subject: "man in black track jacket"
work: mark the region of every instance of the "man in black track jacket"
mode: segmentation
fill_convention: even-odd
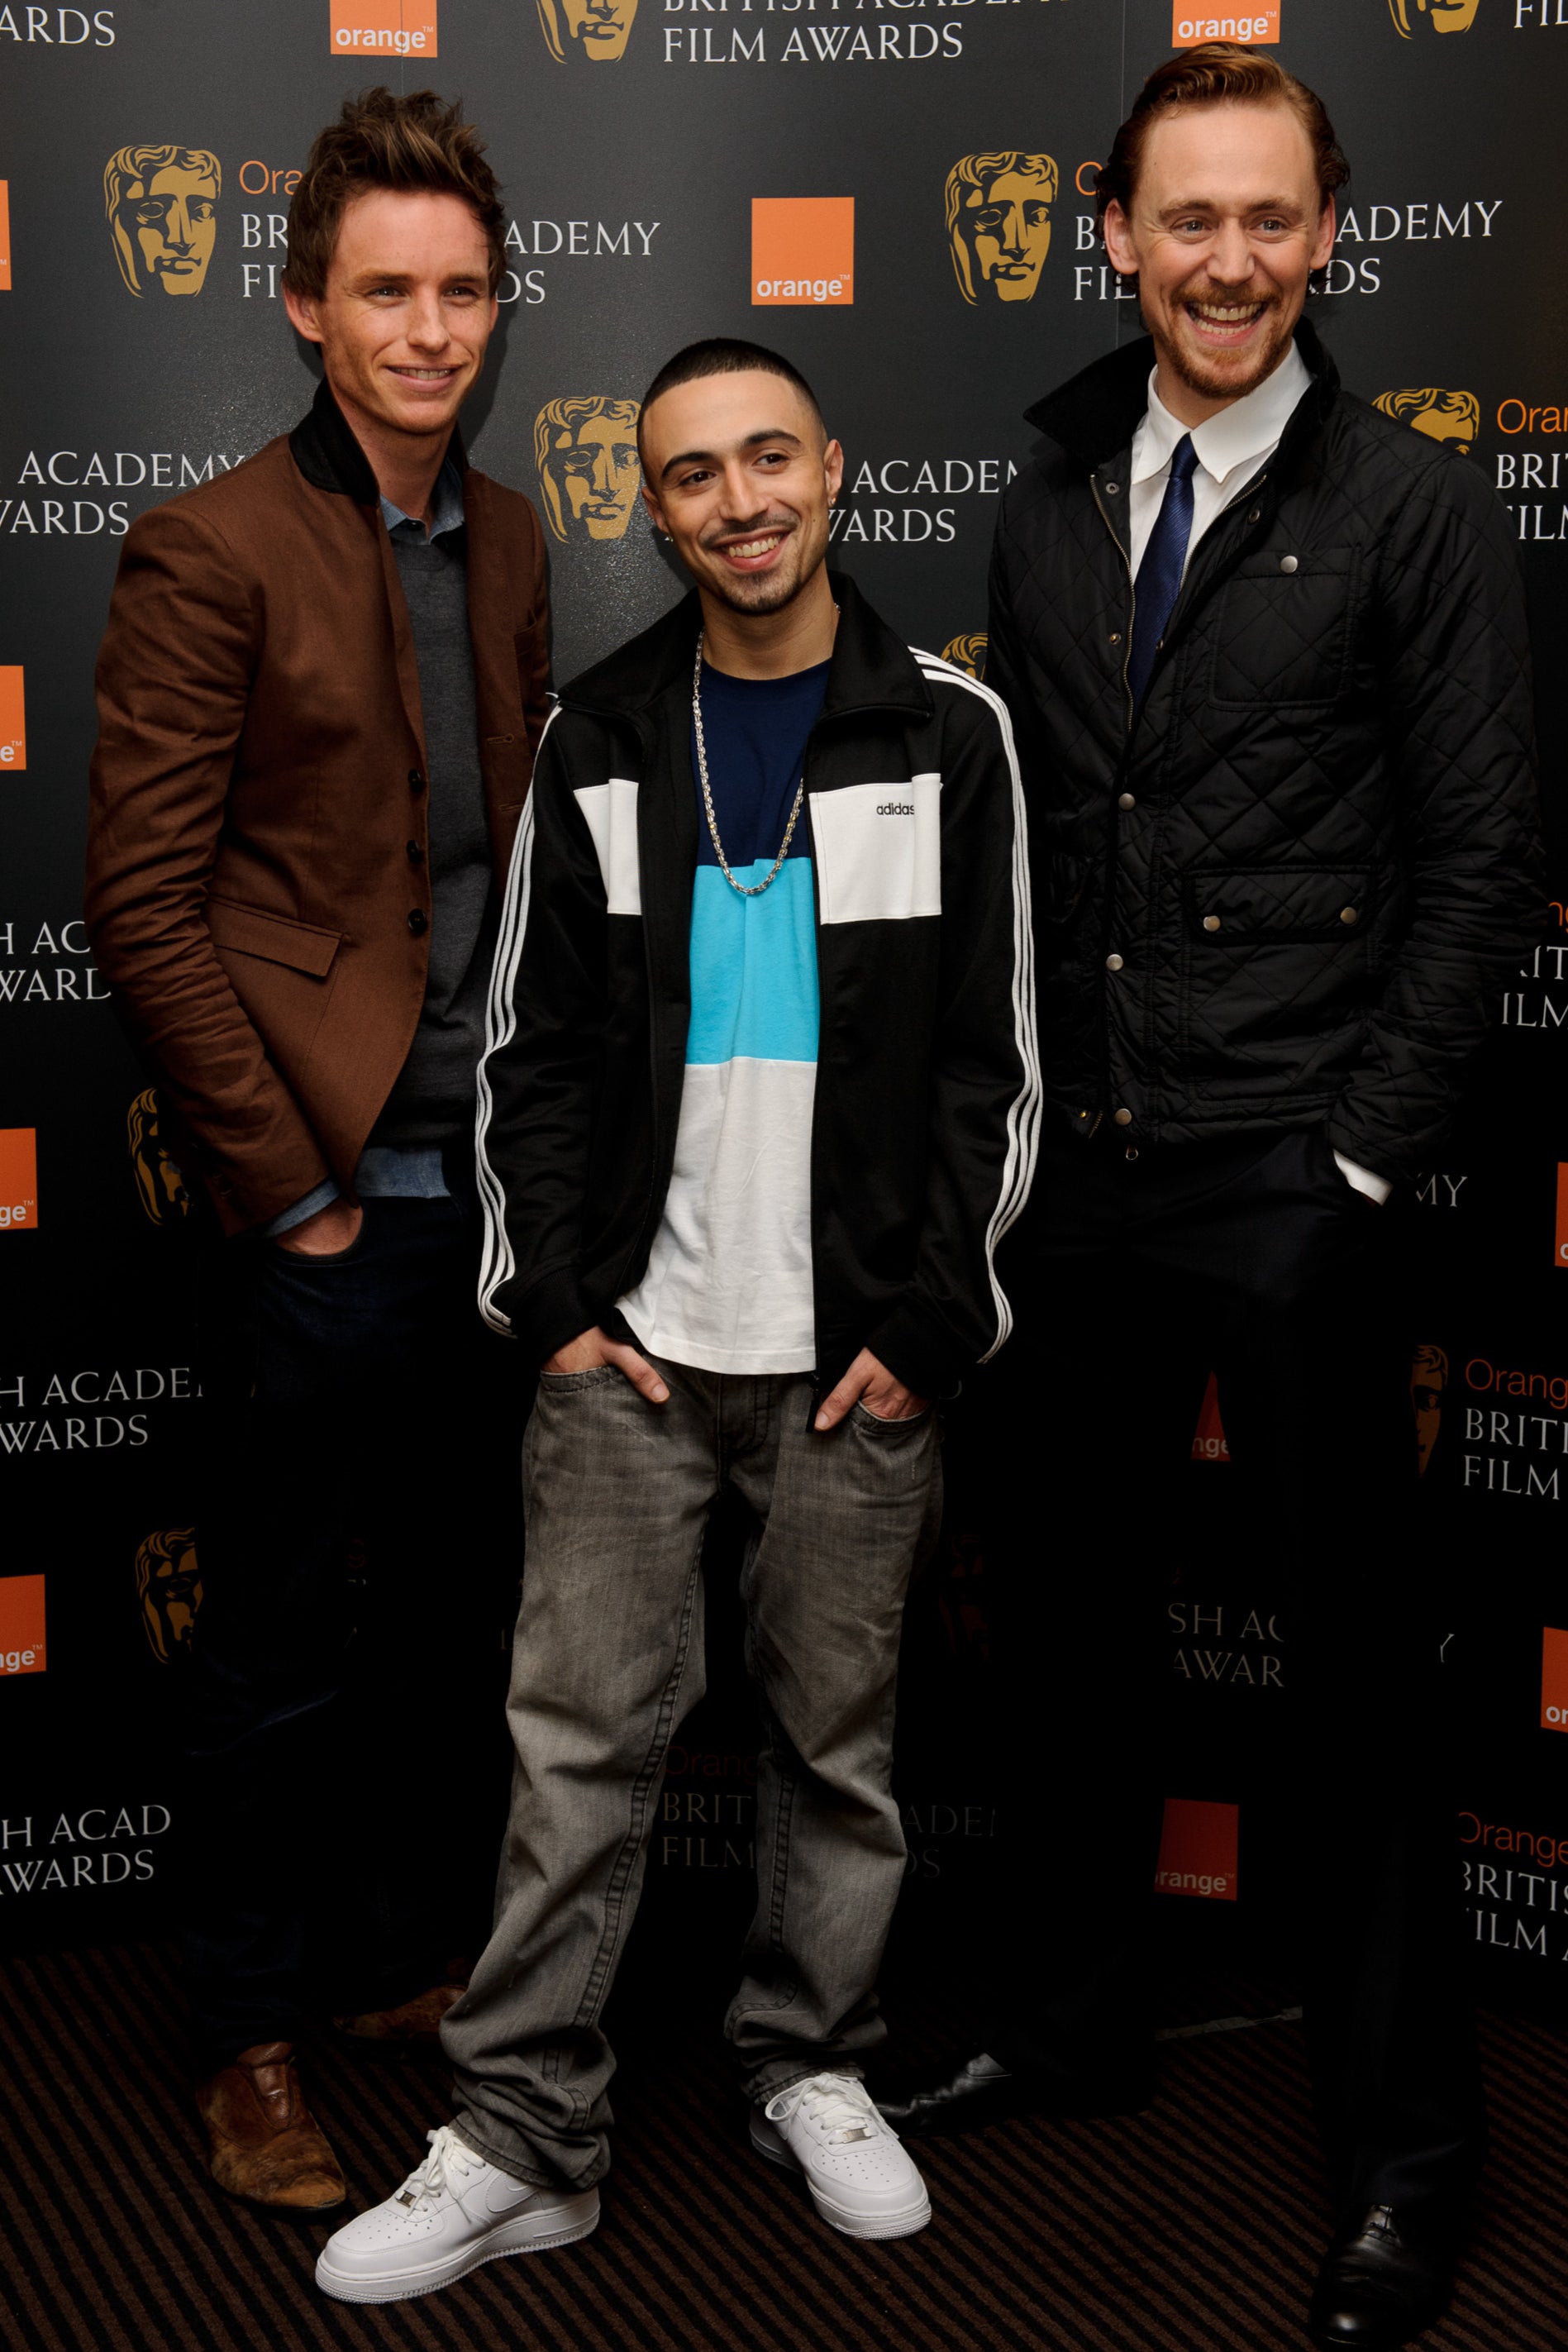
[[[1290,1730],[1295,1837],[1271,1848],[1306,1895],[1307,2034],[1317,2115],[1342,2218],[1311,2315],[1322,2345],[1396,2346],[1441,2310],[1484,2128],[1456,1938],[1458,1879],[1437,1734],[1437,1640],[1405,1516],[1417,1468],[1408,1394],[1413,1339],[1394,1297],[1400,1187],[1432,1165],[1490,1009],[1538,925],[1526,622],[1505,514],[1469,463],[1350,396],[1301,314],[1311,272],[1330,256],[1343,163],[1320,101],[1266,57],[1215,43],[1162,67],[1145,87],[1099,182],[1111,261],[1137,278],[1150,341],[1116,352],[1029,412],[1042,445],[1009,491],[997,534],[987,677],[1012,714],[1030,816],[1046,1103],[1039,1180],[1009,1275],[1044,1386],[999,1383],[998,1474],[1028,1535],[1000,1650],[1030,1677],[1014,1703],[998,1963],[981,2056],[946,2083],[885,2106],[903,2131],[952,2129],[1019,2105],[1135,2105],[1147,2096],[1149,1905],[1165,1790],[1152,1744],[1173,1565],[1168,1513],[1211,1370],[1251,1521],[1243,1594],[1283,1593],[1283,1690],[1257,1707]],[[1227,1594],[1239,1630],[1235,1563],[1195,1561],[1182,1591],[1210,1613]]]
[[[823,560],[843,459],[789,363],[747,343],[712,342],[682,352],[656,378],[641,412],[645,499],[698,584],[682,606],[565,691],[546,731],[503,917],[481,1081],[480,1170],[489,1230],[481,1304],[541,1370],[524,1460],[528,1553],[509,1708],[519,1758],[493,1939],[443,2032],[461,2104],[403,2190],[332,2239],[317,2278],[346,2300],[384,2300],[444,2285],[496,2254],[567,2242],[594,2227],[608,2155],[610,2050],[600,2021],[634,1911],[671,1736],[703,1689],[700,1547],[718,1492],[731,1487],[755,1523],[742,1578],[749,1666],[767,1734],[757,1779],[758,1904],[726,2031],[759,2156],[804,2178],[822,2221],[857,2240],[904,2237],[931,2218],[923,2179],[860,2079],[883,2034],[875,1980],[905,1861],[890,1759],[900,1622],[910,1573],[940,1509],[935,1405],[1010,1328],[993,1256],[1028,1195],[1038,1124],[1026,841],[1009,729],[997,698],[955,668],[904,647]]]

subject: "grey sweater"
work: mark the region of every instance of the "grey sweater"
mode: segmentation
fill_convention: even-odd
[[[484,1044],[485,1003],[497,933],[498,910],[478,754],[476,691],[466,608],[465,533],[460,526],[442,529],[439,510],[436,535],[427,539],[422,525],[401,520],[390,532],[415,643],[426,747],[428,790],[428,841],[432,911],[427,985],[420,1022],[404,1065],[372,1132],[372,1143],[407,1148],[437,1145],[468,1133],[474,1119],[476,1066]]]

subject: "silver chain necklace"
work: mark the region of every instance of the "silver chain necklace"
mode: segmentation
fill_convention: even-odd
[[[706,761],[700,694],[700,678],[704,655],[704,635],[699,631],[693,680],[692,705],[701,790],[711,839],[718,864],[727,882],[739,895],[753,896],[763,894],[775,880],[787,857],[803,802],[804,777],[803,770],[778,856],[766,878],[757,885],[744,886],[737,878],[727,859],[718,831]]]

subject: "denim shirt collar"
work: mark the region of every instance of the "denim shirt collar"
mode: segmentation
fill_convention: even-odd
[[[433,492],[428,533],[429,540],[464,525],[465,518],[462,476],[449,455],[443,464]],[[383,495],[379,501],[389,533],[405,524],[421,533],[424,527],[418,523]]]

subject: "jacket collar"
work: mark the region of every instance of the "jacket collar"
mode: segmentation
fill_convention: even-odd
[[[1026,421],[1092,471],[1125,449],[1147,408],[1149,375],[1156,359],[1152,338],[1144,337],[1096,362],[1024,413]],[[1294,331],[1297,350],[1315,381],[1300,404],[1296,417],[1322,421],[1339,389],[1339,373],[1312,327],[1303,316]]]
[[[932,715],[932,700],[911,651],[879,617],[846,575],[830,572],[830,584],[840,614],[823,706],[823,719],[867,709],[891,709],[924,719]],[[566,686],[559,698],[563,705],[635,719],[670,688],[690,685],[701,615],[696,590],[653,625]]]
[[[357,504],[374,507],[380,500],[379,488],[370,464],[323,378],[317,390],[310,410],[288,436],[291,454],[301,474],[313,486],[327,492],[347,496]],[[459,431],[454,431],[447,457],[462,475],[468,466]]]

